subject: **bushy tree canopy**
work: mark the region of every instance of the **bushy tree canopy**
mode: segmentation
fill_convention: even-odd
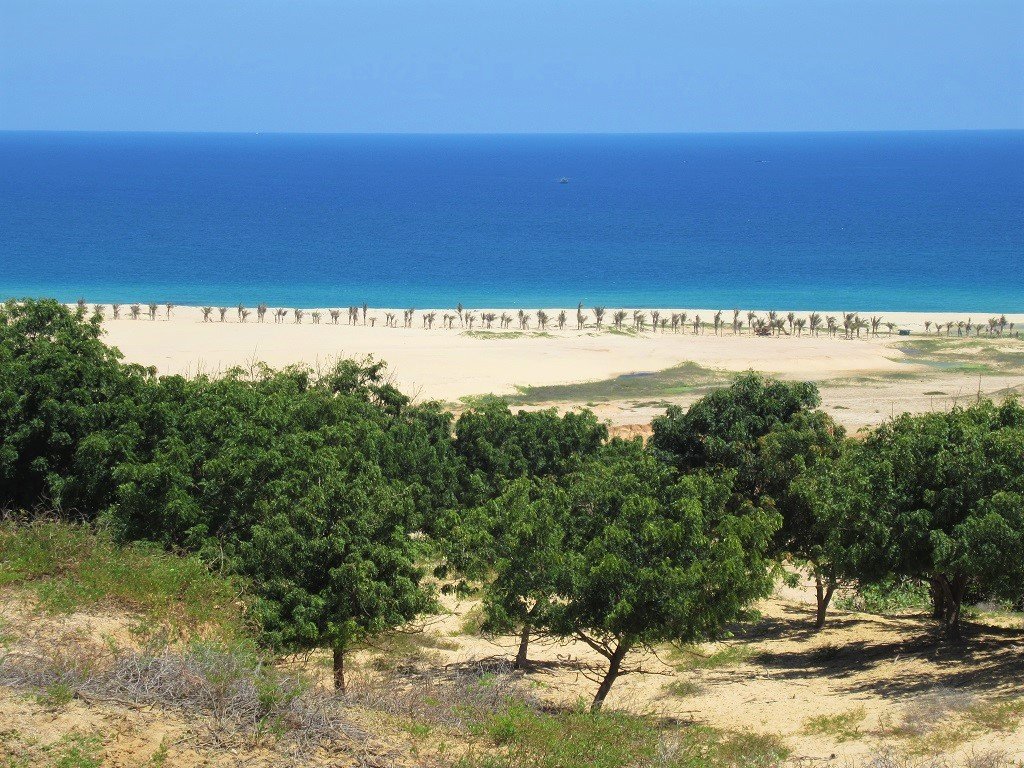
[[[816,409],[821,402],[815,385],[808,383],[787,383],[752,373],[742,375],[730,386],[708,394],[685,411],[678,407],[670,407],[665,415],[653,421],[652,447],[658,455],[673,465],[687,471],[723,469],[736,471],[731,505],[753,504],[777,509],[783,521],[773,541],[776,556],[790,555],[808,563],[816,582],[818,603],[817,626],[823,626],[826,608],[842,575],[823,546],[828,531],[818,518],[806,481],[820,472],[822,466],[838,456],[845,439],[845,431],[824,412]]]
[[[103,344],[99,317],[86,318],[84,308],[74,312],[52,300],[28,300],[0,305],[0,508],[24,508],[43,504],[65,510],[68,515],[90,516],[110,502],[109,470],[132,451],[147,425],[145,402],[150,373],[143,368],[123,364],[118,351]]]
[[[506,403],[497,399],[491,399],[461,415],[455,424],[455,449],[462,462],[465,475],[462,502],[468,506],[497,496],[508,481],[525,476],[537,477],[562,476],[576,468],[581,458],[594,454],[608,438],[607,427],[590,411],[571,411],[560,416],[555,409],[512,412]]]
[[[851,446],[844,457],[817,483],[820,513],[834,533],[829,544],[835,559],[865,580],[880,580],[893,575],[931,580],[939,599],[939,612],[952,636],[959,635],[962,603],[967,596],[1019,599],[1024,592],[1024,561],[1019,557],[1024,545],[1024,409],[1016,399],[999,406],[987,401],[945,413],[899,416],[880,427],[858,445]]]

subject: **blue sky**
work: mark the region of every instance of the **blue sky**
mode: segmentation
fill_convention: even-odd
[[[359,132],[629,132],[1024,128],[1024,2],[861,0],[609,2],[405,0],[117,0],[0,0],[0,129]]]

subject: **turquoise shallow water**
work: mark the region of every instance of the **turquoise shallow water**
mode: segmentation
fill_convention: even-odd
[[[248,304],[420,306],[533,306],[548,305],[701,306],[902,311],[1024,312],[1024,132],[1002,132],[607,136],[431,136],[0,133],[0,296],[48,295],[67,300]]]

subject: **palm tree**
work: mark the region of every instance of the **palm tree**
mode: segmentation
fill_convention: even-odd
[[[564,330],[567,320],[567,313],[563,310],[561,310],[557,318],[557,325],[559,330]]]
[[[407,327],[412,328],[413,317],[415,312],[415,308],[410,308],[407,310],[408,316],[407,323]]]
[[[945,324],[946,330],[946,334],[947,336],[951,336],[951,332],[954,325],[953,321],[949,321]]]
[[[471,331],[476,319],[475,313],[471,311],[464,311],[464,317],[467,324]]]
[[[681,331],[685,332],[685,328],[687,321],[688,316],[686,312],[682,312],[680,315],[680,327]]]
[[[679,313],[671,313],[671,328],[674,333],[678,333],[679,325]]]
[[[877,336],[878,330],[882,322],[883,317],[879,316],[871,316],[870,321],[870,328],[872,336]]]
[[[694,323],[694,333],[698,335],[701,325],[701,319],[699,314],[695,316]]]
[[[656,332],[659,324],[660,316],[660,312],[656,310],[651,312],[652,324],[652,331]]]
[[[385,323],[386,327],[395,327],[396,323],[396,317],[395,313],[389,312],[385,312]]]
[[[802,336],[802,333],[807,321],[805,318],[800,318],[795,320],[793,324],[796,330],[797,336]]]
[[[257,315],[259,323],[263,323],[268,307],[266,303],[260,303],[257,307]]]
[[[329,314],[333,324],[337,325],[339,321],[340,317],[340,309],[330,309]]]
[[[311,318],[314,325],[320,324],[321,315],[321,311],[313,311],[311,314]]]
[[[795,317],[795,313],[791,311],[787,315],[787,321],[789,326],[791,334],[794,328]]]
[[[425,318],[427,322],[427,326],[428,330],[432,328],[433,323],[436,318],[436,312],[430,312],[425,314]]]
[[[526,314],[524,310],[520,309],[518,312],[518,317],[519,329],[521,330],[525,329],[526,325]]]
[[[577,309],[577,329],[579,330],[584,328],[585,324],[585,316],[583,312],[583,303],[579,302]]]
[[[809,318],[809,326],[812,335],[817,336],[819,332],[822,321],[822,318],[820,314],[816,312],[812,312]]]
[[[613,327],[619,330],[621,330],[624,321],[628,313],[624,310],[616,310],[613,315]]]
[[[132,304],[130,307],[130,314],[133,320],[138,320],[141,314],[141,306],[138,304]]]
[[[546,329],[546,325],[548,320],[548,314],[543,310],[538,310],[536,313],[538,328],[542,331]]]
[[[735,308],[733,311],[733,319],[732,324],[733,330],[733,334],[737,335],[740,324],[741,324],[739,320],[740,310]]]
[[[203,319],[203,323],[212,322],[210,317],[214,308],[210,306],[205,306],[201,308]]]
[[[250,315],[251,311],[247,309],[243,309],[241,314],[240,321],[241,323],[245,323]]]
[[[237,315],[240,321],[242,313],[245,309],[245,308],[244,304],[240,302],[237,306],[236,309]]]
[[[888,331],[888,336],[891,336],[893,332],[896,327],[896,324],[892,322],[886,322],[885,325]]]
[[[102,321],[104,317],[104,306],[100,304],[93,305],[93,313],[95,317]]]
[[[296,308],[292,310],[295,324],[301,324],[305,311],[302,309]]]
[[[752,311],[748,311],[746,314],[747,318],[747,322],[748,326],[751,330],[753,332],[755,324],[757,317],[756,313]]]
[[[175,305],[168,301],[165,305],[166,315],[166,319],[169,320]]]
[[[221,324],[222,323],[226,322],[226,314],[228,310],[227,307],[219,307],[218,310]]]
[[[663,317],[660,321],[663,335],[664,334],[666,327],[668,323],[668,319]]]
[[[86,308],[86,300],[80,297],[76,302],[78,310],[84,313]]]
[[[715,313],[713,317],[714,329],[715,334],[718,335],[719,334],[719,330],[724,324],[722,318],[723,312],[720,310]]]
[[[644,331],[646,323],[646,314],[642,312],[635,312],[635,322],[639,331]]]
[[[463,325],[463,316],[464,308],[461,302],[459,302],[456,307],[456,311],[460,324],[460,326]]]
[[[605,313],[605,307],[596,306],[592,309],[595,317],[595,323],[597,328],[600,329],[602,324]]]
[[[112,304],[112,311],[114,319],[119,319],[120,315],[121,308],[121,304],[117,303]]]
[[[275,311],[275,323],[283,323],[288,311],[287,309],[279,308]]]
[[[156,313],[157,315],[158,305],[155,303],[150,303],[148,306],[148,310],[151,321],[155,321]]]
[[[827,328],[829,335],[833,337],[837,334],[838,330],[838,326],[837,321],[835,316],[827,316],[826,320]]]

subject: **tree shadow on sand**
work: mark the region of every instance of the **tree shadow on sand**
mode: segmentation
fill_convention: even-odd
[[[783,617],[770,617],[752,625],[740,636],[751,642],[791,641],[801,644],[792,650],[772,651],[769,646],[751,659],[776,678],[796,681],[824,678],[845,684],[846,690],[889,697],[920,693],[939,686],[985,692],[1017,687],[1024,676],[1024,630],[991,626],[975,622],[965,624],[963,641],[951,641],[943,637],[936,623],[924,614],[873,617],[860,614],[831,617],[823,633],[814,632],[813,610],[787,605]],[[843,640],[842,632],[858,628],[877,628],[877,637]],[[806,643],[816,636],[826,641],[822,643]]]

